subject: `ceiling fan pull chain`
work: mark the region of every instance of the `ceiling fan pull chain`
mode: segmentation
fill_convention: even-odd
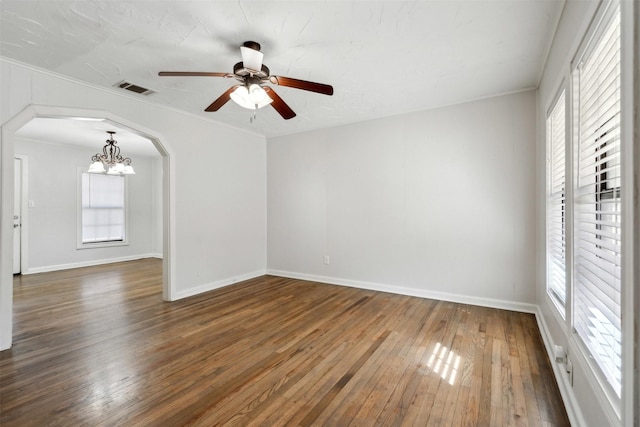
[[[257,106],[256,104],[256,109],[254,110],[253,111],[250,117],[250,123],[253,123],[254,120],[256,120],[257,114]]]

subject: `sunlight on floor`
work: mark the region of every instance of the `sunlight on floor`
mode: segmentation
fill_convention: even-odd
[[[439,374],[443,379],[447,380],[453,386],[460,366],[461,357],[452,351],[448,351],[447,347],[438,342],[435,347],[428,360],[427,365],[434,373]]]

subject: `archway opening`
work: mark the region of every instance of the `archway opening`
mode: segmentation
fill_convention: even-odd
[[[0,343],[0,350],[10,348],[12,340],[13,285],[12,269],[14,245],[12,224],[14,200],[14,159],[16,152],[16,144],[20,137],[20,130],[35,120],[47,118],[53,123],[58,121],[94,123],[101,123],[95,126],[101,131],[104,126],[116,128],[125,134],[135,135],[151,144],[160,156],[159,166],[161,170],[156,175],[156,179],[161,180],[161,227],[162,241],[161,246],[163,271],[162,290],[163,299],[169,301],[173,300],[174,292],[172,245],[173,228],[172,188],[173,176],[172,171],[171,150],[164,139],[154,131],[109,112],[103,111],[40,106],[29,106],[5,124],[2,128],[2,138],[0,142],[0,164],[2,168],[0,179],[2,194],[0,241],[1,264],[0,287]],[[94,138],[91,142],[96,143]]]

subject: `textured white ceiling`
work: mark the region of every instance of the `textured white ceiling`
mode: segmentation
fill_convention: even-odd
[[[112,88],[116,83],[125,80],[156,91],[144,99],[219,121],[270,137],[394,115],[537,87],[547,53],[564,0],[336,1],[115,1],[91,0],[73,1],[1,0],[0,43],[2,56],[100,86]],[[158,77],[158,71],[203,71],[232,72],[233,65],[241,60],[239,46],[248,39],[261,43],[265,62],[272,74],[331,84],[335,95],[327,96],[285,87],[272,86],[298,115],[286,122],[270,106],[258,111],[257,120],[250,124],[250,112],[230,102],[215,114],[202,111],[235,81],[229,79],[205,77]]]

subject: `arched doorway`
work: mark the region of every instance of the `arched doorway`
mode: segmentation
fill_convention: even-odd
[[[151,141],[162,157],[162,165],[163,173],[162,184],[163,284],[163,300],[172,301],[175,295],[175,286],[173,262],[174,222],[174,175],[171,149],[161,135],[127,119],[107,111],[31,105],[7,122],[2,128],[2,137],[0,141],[0,164],[2,171],[0,175],[1,203],[0,219],[0,351],[9,348],[12,342],[13,282],[12,272],[13,248],[13,200],[15,140],[17,131],[33,119],[39,117],[62,118],[87,118],[107,120],[138,134]]]

